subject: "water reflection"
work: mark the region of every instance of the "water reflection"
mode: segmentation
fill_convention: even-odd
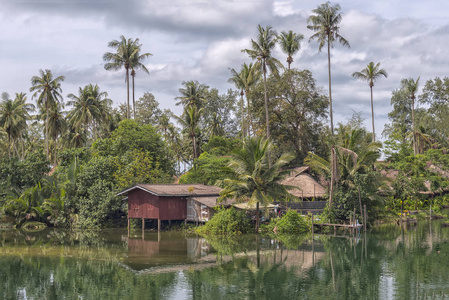
[[[7,299],[169,299],[406,299],[449,299],[449,228],[441,228],[441,222],[422,221],[412,227],[384,226],[366,235],[336,237],[319,235],[312,236],[283,236],[274,238],[253,235],[234,237],[187,237],[179,233],[149,233],[128,237],[125,231],[110,231],[78,232],[47,230],[40,233],[27,233],[20,231],[0,231],[0,299]]]

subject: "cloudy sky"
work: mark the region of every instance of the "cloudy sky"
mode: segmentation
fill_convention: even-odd
[[[179,114],[181,109],[173,104],[183,81],[195,80],[219,89],[222,94],[233,86],[226,82],[230,75],[229,68],[239,69],[243,62],[249,62],[249,58],[239,50],[249,47],[251,38],[257,37],[257,24],[272,26],[277,32],[292,30],[305,36],[300,52],[295,56],[292,67],[310,70],[327,95],[327,65],[326,52],[318,53],[316,42],[307,42],[312,32],[306,28],[311,11],[325,1],[219,0],[129,0],[0,0],[0,92],[7,92],[12,96],[17,92],[29,92],[31,76],[38,74],[39,69],[51,69],[55,76],[64,75],[63,94],[77,93],[79,87],[91,83],[98,84],[102,90],[107,91],[115,106],[126,101],[124,71],[104,71],[102,56],[108,50],[107,43],[123,35],[127,38],[139,38],[145,52],[150,52],[154,56],[144,62],[151,74],[138,73],[136,79],[136,98],[147,92],[154,93],[162,108],[169,108]],[[388,72],[388,78],[379,80],[374,89],[376,132],[380,133],[388,119],[391,91],[399,87],[400,79],[421,76],[421,86],[430,78],[447,76],[449,63],[449,32],[449,1],[385,0],[368,1],[344,0],[338,2],[344,14],[340,33],[350,42],[350,49],[336,45],[332,52],[334,116],[337,122],[344,121],[351,116],[353,111],[362,112],[370,129],[369,85],[351,78],[353,72],[362,70],[370,61],[379,62]],[[278,48],[273,55],[285,62],[285,56]]]

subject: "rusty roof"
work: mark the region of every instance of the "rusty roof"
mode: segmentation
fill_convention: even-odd
[[[231,204],[235,201],[228,199],[221,202],[217,202],[218,196],[205,196],[201,197],[197,196],[198,197],[192,197],[192,199],[208,207],[214,207],[223,205],[224,206],[233,205]]]
[[[221,188],[214,186],[209,186],[201,184],[138,184],[121,192],[116,195],[122,195],[126,194],[130,191],[136,189],[140,189],[152,194],[159,196],[181,196],[185,197],[192,196],[218,196],[221,190]]]

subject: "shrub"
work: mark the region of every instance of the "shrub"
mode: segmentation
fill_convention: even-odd
[[[246,233],[250,232],[251,228],[250,223],[248,219],[244,213],[233,208],[228,209],[222,209],[217,212],[212,218],[212,219],[203,226],[197,229],[197,233],[202,234],[224,235],[227,234],[239,234]]]
[[[300,214],[293,210],[289,210],[282,218],[277,221],[275,225],[275,229],[278,234],[292,234],[305,233],[310,231],[310,225],[306,221]]]

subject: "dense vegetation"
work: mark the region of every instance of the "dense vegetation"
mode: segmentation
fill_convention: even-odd
[[[134,77],[137,71],[148,71],[143,62],[152,54],[143,52],[143,46],[139,41],[123,37],[108,44],[114,51],[103,54],[106,70],[125,70],[128,95],[127,103],[114,108],[108,94],[96,84],[88,83],[75,94],[63,95],[64,76],[53,74],[51,70],[39,70],[39,74],[31,78],[30,100],[25,92],[18,92],[12,98],[6,91],[2,95],[0,105],[0,215],[3,221],[18,225],[28,221],[38,221],[53,226],[75,226],[84,227],[121,226],[126,218],[127,205],[115,194],[136,183],[188,183],[221,184],[224,188],[223,197],[233,197],[240,201],[265,205],[276,200],[283,201],[288,197],[287,190],[277,184],[289,167],[308,164],[328,188],[329,205],[325,217],[347,221],[355,210],[360,217],[363,205],[367,205],[370,221],[390,213],[427,208],[429,204],[437,205],[447,203],[449,160],[446,153],[449,146],[447,116],[449,109],[449,78],[435,78],[421,85],[419,79],[404,78],[392,93],[390,119],[383,132],[384,146],[376,140],[374,124],[373,91],[374,82],[388,73],[377,64],[369,62],[366,69],[351,75],[367,82],[371,90],[371,107],[367,98],[366,110],[372,112],[373,132],[363,127],[358,113],[345,124],[333,125],[330,64],[329,69],[329,94],[325,95],[321,87],[317,86],[311,70],[300,70],[290,66],[304,36],[291,31],[278,33],[271,27],[258,26],[257,38],[251,41],[251,48],[242,50],[255,62],[244,63],[240,70],[231,69],[230,80],[238,90],[221,91],[195,80],[183,81],[174,103],[183,107],[183,113],[178,116],[166,109],[162,110],[154,96],[148,92],[134,100]],[[309,28],[315,32],[311,40],[318,40],[319,50],[326,46],[329,55],[336,41],[347,47],[349,43],[340,34],[338,26],[342,18],[339,6],[326,3],[317,7],[309,19]],[[288,69],[273,55],[273,49],[279,45],[287,57]],[[132,105],[130,99],[129,76],[132,80]],[[380,164],[382,153],[386,160]]]

